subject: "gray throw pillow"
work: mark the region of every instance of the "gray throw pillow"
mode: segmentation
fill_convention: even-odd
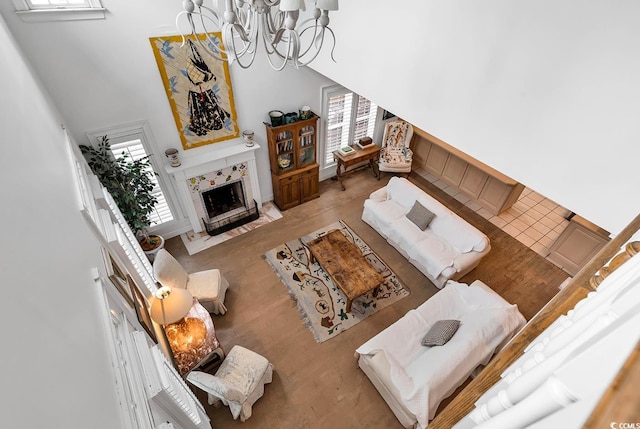
[[[407,218],[422,230],[426,229],[434,218],[436,215],[426,208],[420,203],[416,201],[410,211],[406,215]]]
[[[441,346],[447,343],[453,336],[457,330],[460,324],[460,320],[440,320],[434,323],[434,324],[423,338],[421,342],[422,346]]]

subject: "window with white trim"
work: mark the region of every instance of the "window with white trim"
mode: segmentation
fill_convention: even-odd
[[[354,144],[361,138],[366,136],[373,137],[375,130],[378,106],[366,98],[339,86],[323,88],[323,115],[325,119],[324,139],[325,143],[323,160],[325,167],[334,164],[333,152],[341,147]]]
[[[108,137],[112,154],[117,158],[122,156],[123,152],[127,154],[127,160],[136,160],[151,155],[149,160],[154,170],[157,172],[161,166],[148,149],[150,132],[146,123],[137,123],[116,128],[92,132],[88,134],[93,145],[96,146],[105,134]],[[150,215],[151,224],[149,228],[150,233],[156,230],[158,226],[166,224],[176,219],[162,187],[163,183],[161,179],[157,174],[153,174],[152,179],[155,186],[152,194],[157,198],[157,203],[154,210]]]
[[[152,225],[158,225],[170,221],[174,219],[162,190],[158,182],[157,177],[154,172],[151,176],[155,186],[151,194],[156,197],[157,201],[154,211],[150,214],[150,218]],[[144,158],[148,156],[140,139],[135,139],[116,143],[111,143],[110,147],[112,153],[116,158],[121,157],[123,153],[128,155],[127,160],[133,161]],[[148,168],[148,171],[153,172],[152,168]]]

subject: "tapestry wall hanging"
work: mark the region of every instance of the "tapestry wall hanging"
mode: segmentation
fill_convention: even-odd
[[[209,55],[203,47],[202,42],[222,48],[221,33],[198,34],[198,41],[193,36],[183,39],[181,35],[149,38],[181,140],[184,150],[239,137],[239,132],[228,65],[227,61],[220,61]]]

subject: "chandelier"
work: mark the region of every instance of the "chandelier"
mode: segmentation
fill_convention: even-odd
[[[185,41],[185,33],[180,30],[180,18],[185,15],[189,24],[188,32],[209,53],[215,58],[231,63],[236,62],[245,69],[251,66],[255,58],[261,39],[271,66],[276,71],[283,70],[286,65],[290,64],[297,68],[307,65],[317,57],[323,46],[326,36],[332,39],[331,57],[334,62],[333,53],[335,46],[335,34],[329,26],[329,10],[338,10],[338,0],[313,0],[314,6],[312,17],[298,23],[300,11],[306,11],[304,0],[212,0],[219,4],[224,1],[224,11],[221,13],[218,7],[211,8],[204,5],[204,0],[183,0],[184,11],[180,12],[176,18],[176,25]],[[198,32],[207,34],[212,25],[221,31],[223,48],[213,39],[198,37]]]

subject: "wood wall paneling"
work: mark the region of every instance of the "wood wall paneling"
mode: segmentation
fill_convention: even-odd
[[[493,214],[497,214],[511,207],[517,200],[524,189],[523,185],[472,157],[464,153],[420,129],[414,127],[414,137],[412,141],[412,149],[414,153],[414,159],[413,168],[421,168],[471,197]]]

